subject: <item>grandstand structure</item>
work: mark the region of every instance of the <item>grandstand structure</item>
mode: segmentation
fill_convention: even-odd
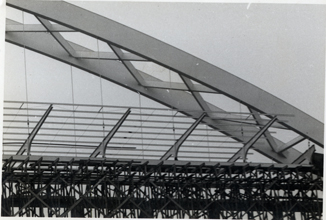
[[[6,18],[6,42],[23,52],[23,76],[27,87],[37,88],[37,84],[27,85],[28,77],[40,80],[41,75],[27,74],[28,65],[42,66],[43,59],[55,60],[56,67],[48,66],[44,68],[58,68],[58,77],[65,73],[69,78],[50,80],[53,85],[73,83],[78,77],[88,79],[87,84],[81,85],[78,91],[83,93],[82,97],[88,97],[93,94],[89,89],[93,79],[98,80],[96,91],[100,91],[98,96],[92,98],[100,100],[100,104],[86,103],[74,99],[74,84],[71,94],[65,94],[65,88],[58,88],[58,97],[72,96],[72,101],[46,101],[47,93],[39,90],[35,95],[46,97],[42,101],[5,99],[4,106],[2,169],[2,195],[1,216],[39,217],[105,217],[128,218],[202,218],[225,219],[322,219],[323,165],[323,155],[315,152],[324,147],[324,124],[311,116],[280,99],[216,66],[152,37],[102,16],[64,1],[29,1],[7,0],[7,7],[23,15],[22,22]],[[129,105],[108,104],[103,97],[112,86],[117,86],[133,94]],[[76,36],[95,42],[95,49],[82,41],[75,41]],[[32,64],[27,64],[28,56],[40,59]],[[109,96],[118,99],[125,99],[123,95],[116,93]],[[32,17],[38,22],[28,23],[23,20],[27,17]],[[290,137],[286,142],[282,139],[284,135]],[[308,146],[301,144],[307,142]]]

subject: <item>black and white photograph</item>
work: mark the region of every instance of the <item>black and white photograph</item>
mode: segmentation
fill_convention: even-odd
[[[0,66],[1,70],[0,85],[2,171],[1,176],[1,215],[2,219],[25,218],[147,218],[209,219],[308,220],[323,219],[324,128],[325,104],[326,5],[319,1],[236,2],[206,1],[123,1],[1,0],[0,5]]]

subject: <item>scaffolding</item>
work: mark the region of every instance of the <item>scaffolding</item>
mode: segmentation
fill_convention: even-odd
[[[104,217],[127,218],[178,218],[269,219],[322,219],[322,189],[323,181],[317,170],[312,165],[298,165],[235,163],[188,163],[180,161],[118,160],[111,160],[100,158],[60,158],[16,155],[18,156],[4,156],[2,190],[2,216],[55,217]]]

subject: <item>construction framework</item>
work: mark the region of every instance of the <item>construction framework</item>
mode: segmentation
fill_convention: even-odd
[[[295,166],[250,164],[218,163],[191,163],[168,161],[150,161],[146,160],[132,161],[80,158],[76,159],[41,157],[12,156],[4,158],[3,177],[2,216],[66,217],[106,217],[129,218],[202,218],[225,219],[320,219],[322,207],[322,200],[319,195],[322,191],[322,179],[319,174],[316,178],[316,170],[310,165]]]
[[[2,181],[2,216],[57,217],[107,217],[130,218],[175,218],[322,219],[322,196],[323,184],[322,155],[314,153],[317,146],[323,148],[323,123],[259,88],[221,69],[165,43],[106,18],[63,1],[29,1],[7,0],[7,6],[36,17],[40,24],[27,24],[7,19],[6,34],[7,42],[44,55],[119,85],[162,104],[168,108],[120,106],[36,102],[16,100],[5,100],[4,123]],[[63,32],[72,32],[86,35],[109,46],[112,52],[95,51],[65,39]],[[138,69],[137,62],[148,63],[162,67],[179,77],[179,81],[165,81]],[[204,98],[205,94],[220,95],[239,103],[245,110],[230,112],[209,102]],[[248,156],[259,154],[271,159],[274,163],[248,163]],[[279,140],[274,133],[289,132],[295,137],[287,142]],[[295,146],[305,140],[312,142],[302,153]]]

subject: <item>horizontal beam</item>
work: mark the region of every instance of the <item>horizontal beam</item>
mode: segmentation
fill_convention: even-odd
[[[115,53],[111,52],[103,52],[85,51],[76,51],[76,58],[87,59],[93,59],[110,60],[114,60],[133,61],[144,61],[146,60],[136,55],[130,53],[124,54],[120,57],[117,57]]]
[[[59,162],[79,164],[83,161],[90,161],[91,163],[98,164],[98,162],[103,162],[108,164],[113,163],[123,165],[123,164],[138,165],[145,164],[155,166],[165,166],[163,165],[171,166],[175,165],[176,166],[180,166],[184,167],[186,164],[190,168],[193,166],[202,166],[204,162],[200,161],[193,161],[189,162],[189,161],[159,160],[150,160],[138,159],[131,161],[128,159],[123,159],[95,158],[90,159],[89,157],[71,157],[59,156],[61,157],[53,156],[37,156],[15,155],[3,155],[2,158],[3,161],[10,160],[17,162],[23,162],[28,158],[29,163],[38,162],[42,157],[42,162],[48,162],[52,163],[54,161],[58,160]],[[305,168],[303,167],[310,168],[314,165],[306,164],[283,164],[259,163],[227,162],[205,162],[205,166],[228,167],[232,166],[234,168],[253,167],[253,168],[258,167],[264,169],[272,168],[279,169],[286,168],[290,169],[294,169],[298,167]],[[194,171],[194,169],[189,169]]]
[[[154,81],[146,81],[146,85],[145,83],[144,87],[148,88],[167,89],[185,91],[189,91],[189,89],[184,83],[172,82]],[[210,93],[219,94],[213,90],[208,88],[204,86],[199,84],[195,84],[192,89],[192,91],[197,92],[198,92]]]
[[[47,30],[43,25],[39,24],[16,24],[14,25],[6,24],[6,28],[5,31],[8,32],[49,32],[47,31],[54,32],[76,32],[76,31],[72,29],[62,25],[56,24],[52,24],[51,28],[50,28]]]

